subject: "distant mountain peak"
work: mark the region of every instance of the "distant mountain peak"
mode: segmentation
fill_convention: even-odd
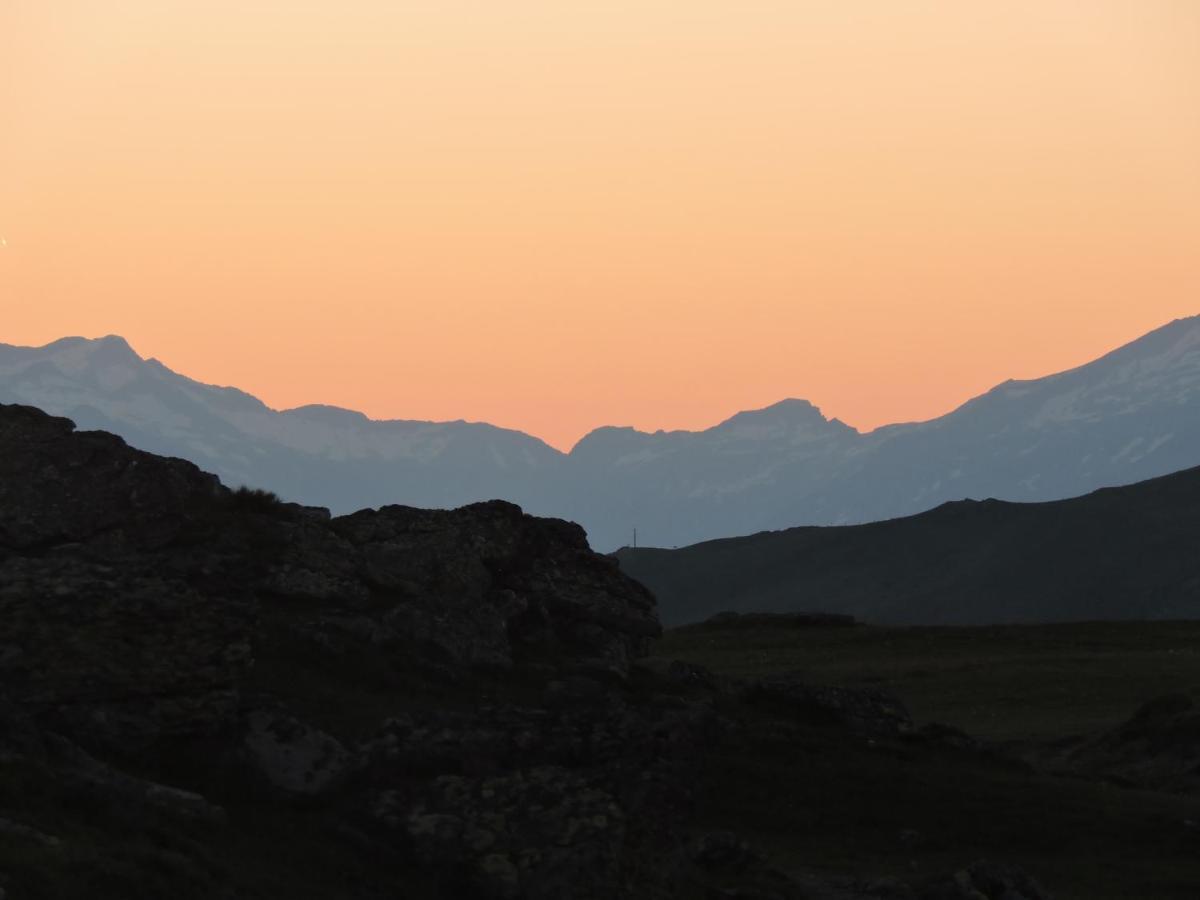
[[[801,439],[822,438],[833,435],[840,436],[858,435],[857,430],[838,419],[826,417],[819,407],[806,400],[794,398],[788,398],[761,409],[741,411],[710,430],[716,434],[733,435],[739,438],[752,439]]]
[[[773,404],[757,409],[740,411],[719,424],[717,428],[738,424],[806,424],[827,423],[832,420],[827,419],[819,408],[807,400],[796,398],[786,398]]]
[[[95,338],[76,336],[65,337],[40,347],[11,347],[0,344],[0,349],[14,354],[10,359],[21,359],[42,358],[63,372],[75,372],[124,369],[124,374],[130,376],[145,362],[122,336],[111,334]]]
[[[116,334],[108,334],[92,338],[81,336],[67,336],[49,343],[38,349],[50,350],[57,349],[67,349],[75,347],[110,348],[115,349],[125,349],[132,353],[134,352],[130,344],[123,336]]]
[[[78,336],[64,337],[38,348],[28,348],[26,349],[43,351],[50,355],[61,353],[73,353],[85,355],[90,358],[99,356],[109,359],[122,359],[138,361],[142,359],[123,336],[115,334],[110,334],[99,337],[89,338]]]
[[[130,344],[123,336],[116,334],[109,334],[94,339],[95,343],[101,346],[112,348],[122,348],[132,353],[134,352]]]

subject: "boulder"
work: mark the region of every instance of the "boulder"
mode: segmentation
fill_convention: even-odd
[[[283,712],[256,710],[247,717],[244,747],[247,760],[273,787],[288,793],[300,795],[318,795],[336,786],[346,777],[351,757],[339,740]]]

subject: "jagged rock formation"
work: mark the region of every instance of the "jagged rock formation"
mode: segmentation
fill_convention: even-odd
[[[805,687],[789,680],[733,686],[695,667],[640,662],[659,629],[652,596],[608,559],[590,552],[581,528],[562,521],[534,519],[506,502],[483,503],[448,512],[389,507],[339,518],[250,491],[231,492],[190,463],[136,451],[109,434],[83,432],[31,408],[0,406],[0,846],[0,892],[11,897],[329,897],[582,898],[736,896],[869,898],[896,895],[851,879],[840,886],[773,868],[734,836],[706,834],[691,818],[708,748],[737,733],[745,710],[776,740],[808,727],[848,724],[877,741],[897,740],[909,729],[904,709],[882,695]],[[1042,897],[1015,882],[970,876],[955,896],[932,884],[901,885],[907,896]]]
[[[650,594],[609,561],[590,552],[581,529],[568,523],[533,519],[508,503],[494,502],[446,512],[387,506],[331,521],[319,512],[227,490],[192,464],[136,451],[103,432],[74,433],[72,424],[29,408],[7,407],[0,422],[0,543],[4,586],[0,611],[22,643],[6,645],[0,664],[13,698],[73,717],[84,713],[120,738],[135,730],[154,735],[221,726],[236,704],[236,685],[250,663],[254,624],[263,596],[275,603],[324,601],[323,615],[306,624],[316,639],[335,629],[345,637],[345,653],[356,640],[445,671],[561,660],[621,675],[659,629]],[[156,708],[135,724],[116,707],[123,704],[143,709],[150,699]]]

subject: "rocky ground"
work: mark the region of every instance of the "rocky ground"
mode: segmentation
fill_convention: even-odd
[[[914,728],[903,706],[884,692],[815,686],[793,677],[732,681],[690,664],[647,655],[660,632],[653,597],[608,558],[592,553],[577,525],[532,517],[501,501],[441,512],[394,506],[338,518],[252,491],[230,491],[188,462],[152,456],[28,407],[0,406],[0,897],[6,898],[582,898],[912,898],[916,900],[1039,900],[1047,894],[1022,870],[965,855],[943,873],[830,872],[829,867],[775,864],[735,820],[716,821],[730,758],[749,772],[760,758],[805,760],[817,735],[826,756],[918,754],[974,759],[980,749],[956,731]],[[1116,739],[1078,751],[1104,766],[1124,752]],[[1186,713],[1173,706],[1150,717],[1169,728]]]

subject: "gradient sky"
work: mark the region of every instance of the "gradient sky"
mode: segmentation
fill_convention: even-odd
[[[1175,317],[1200,312],[1200,4],[1194,0],[872,0],[669,0],[427,0],[202,0],[0,0],[0,249],[0,342],[37,345],[68,334],[124,334],[138,351],[202,381],[243,386],[276,407],[327,401],[383,417],[485,420],[525,430],[565,448],[594,425],[704,428],[734,412],[796,395],[859,428],[935,416],[1007,377],[1032,377],[1076,365]]]

